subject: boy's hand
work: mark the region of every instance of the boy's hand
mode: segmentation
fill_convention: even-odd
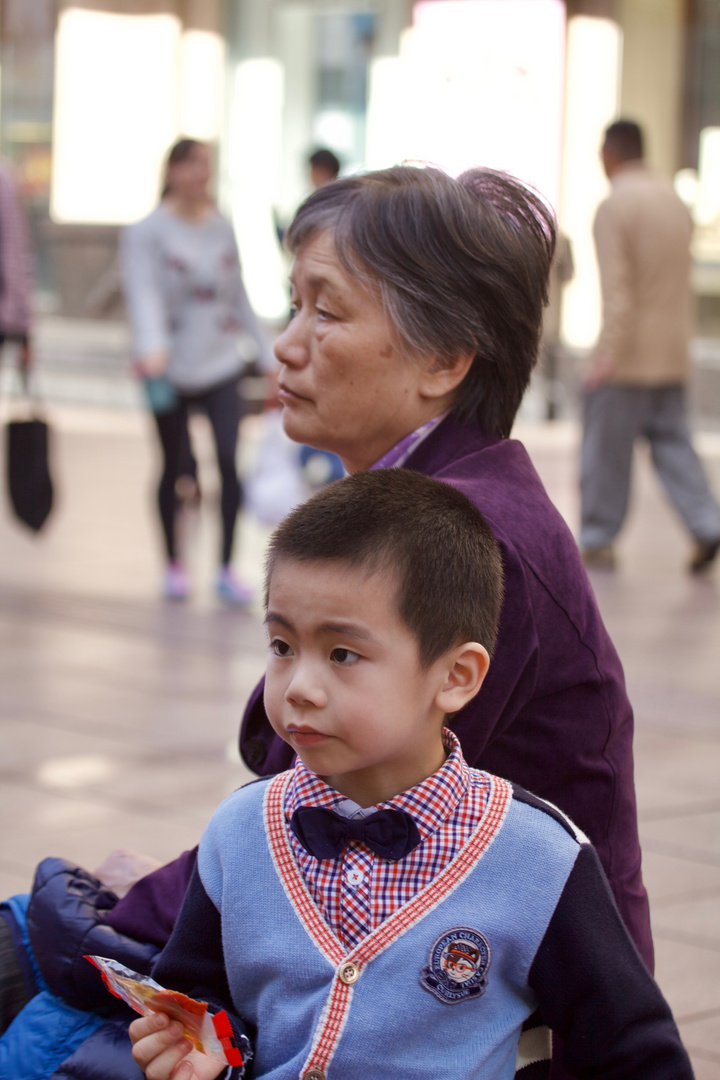
[[[155,1012],[131,1022],[129,1032],[133,1047],[133,1058],[149,1080],[213,1080],[224,1072],[224,1066],[195,1050],[188,1038],[184,1036],[182,1026],[163,1013]]]

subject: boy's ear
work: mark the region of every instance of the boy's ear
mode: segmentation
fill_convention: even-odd
[[[486,676],[490,662],[489,655],[485,647],[476,642],[469,642],[456,647],[449,655],[448,660],[447,676],[435,699],[436,705],[446,714],[458,711],[477,694]]]

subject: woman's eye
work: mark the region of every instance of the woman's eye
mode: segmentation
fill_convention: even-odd
[[[282,657],[286,657],[292,654],[292,650],[288,644],[280,639],[273,639],[270,643],[270,650],[277,656]]]
[[[297,303],[292,302],[290,308],[289,315],[290,321],[298,314],[299,309]]]
[[[359,654],[344,648],[335,648],[331,654],[331,661],[340,665],[347,665],[352,663],[359,659]]]
[[[318,308],[316,310],[319,318],[325,321],[330,320],[334,318],[333,314],[324,309]]]

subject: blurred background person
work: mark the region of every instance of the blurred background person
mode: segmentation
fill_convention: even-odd
[[[245,330],[253,336],[266,366],[272,363],[269,347],[245,292],[232,225],[218,211],[209,192],[211,173],[209,147],[193,139],[180,139],[169,152],[161,203],[149,216],[124,231],[121,246],[123,281],[133,334],[136,369],[144,379],[162,447],[163,471],[157,497],[168,562],[162,578],[162,593],[169,599],[185,599],[191,587],[179,552],[177,538],[178,478],[193,470],[188,433],[188,409],[204,410],[212,427],[221,479],[222,537],[219,568],[215,581],[217,593],[226,602],[246,604],[252,593],[231,568],[237,514],[241,503],[241,487],[235,462],[241,409],[238,382],[244,364],[238,349],[238,335]]]
[[[308,160],[312,185],[315,190],[337,179],[340,171],[341,164],[339,159],[331,150],[324,148],[319,148],[310,155]]]
[[[567,396],[562,380],[562,362],[567,352],[561,338],[561,323],[563,292],[565,287],[574,277],[574,263],[570,241],[564,233],[558,231],[554,257],[551,265],[548,286],[548,302],[544,314],[538,366],[543,379],[546,404],[545,415],[546,420],[553,420],[557,418],[559,407]]]
[[[27,372],[31,361],[30,332],[30,296],[32,284],[31,263],[27,224],[19,202],[11,169],[7,162],[0,161],[0,350],[6,341],[17,341],[20,347],[19,360],[21,367]]]
[[[691,443],[684,396],[690,368],[689,348],[691,331],[690,284],[692,220],[670,182],[650,170],[643,161],[643,137],[638,123],[622,119],[607,127],[602,150],[603,166],[613,191],[597,210],[594,231],[603,302],[603,325],[587,377],[581,467],[581,550],[587,567],[614,567],[613,541],[620,530],[627,512],[634,442],[642,435],[649,441],[653,464],[672,502],[695,542],[688,566],[692,573],[704,572],[720,551],[720,508],[709,490],[704,470]]]

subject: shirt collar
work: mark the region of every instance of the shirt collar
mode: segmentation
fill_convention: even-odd
[[[404,810],[412,816],[423,839],[435,832],[450,818],[469,786],[469,768],[464,759],[458,738],[447,727],[443,732],[443,740],[448,756],[442,766],[434,773],[411,789],[369,809],[372,813],[376,809],[393,809]],[[285,801],[285,814],[288,821],[299,806],[315,806],[338,810],[346,816],[355,816],[356,806],[314,774],[297,758]]]
[[[410,455],[417,447],[434,429],[445,417],[448,413],[444,413],[439,416],[433,418],[403,438],[389,450],[376,462],[371,466],[370,470],[399,467],[403,465]]]

